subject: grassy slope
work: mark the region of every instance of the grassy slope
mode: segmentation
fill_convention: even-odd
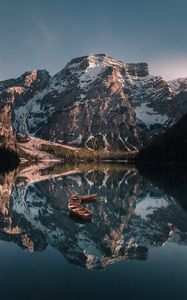
[[[98,151],[90,150],[83,148],[74,148],[76,149],[71,148],[67,148],[62,146],[50,145],[42,144],[41,147],[43,150],[67,161],[78,160],[90,161],[105,160],[120,160],[133,159],[135,155],[134,154],[135,152],[107,152]]]
[[[39,139],[40,138],[32,138],[29,142],[23,143],[18,143],[18,153],[22,159],[33,160],[45,160],[62,159],[69,162],[74,161],[81,161],[79,160],[88,161],[93,161],[110,160],[108,159],[115,160],[125,160],[129,159],[130,160],[134,159],[136,152],[122,152],[118,151],[114,152],[108,152],[96,151],[83,148],[77,148],[59,144]]]

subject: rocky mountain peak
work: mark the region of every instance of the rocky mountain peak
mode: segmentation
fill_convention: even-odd
[[[27,88],[37,88],[39,91],[44,89],[47,85],[49,82],[50,77],[49,73],[45,70],[37,70],[36,69],[23,73],[19,79],[18,77],[18,81],[20,81],[20,84]]]
[[[89,54],[91,55],[79,57],[72,60],[66,65],[65,69],[74,70],[80,69],[86,73],[91,77],[92,74],[94,76],[92,77],[97,77],[100,73],[110,67],[115,69],[119,71],[124,75],[128,76],[128,75],[136,77],[144,77],[148,75],[149,75],[148,63],[125,63],[114,59],[110,56],[107,54]],[[62,71],[58,73],[59,75]]]
[[[17,86],[17,91],[18,89],[20,94],[20,91],[18,87],[25,89],[36,89],[39,91],[43,90],[47,85],[49,82],[50,76],[47,70],[32,70],[32,71],[28,71],[23,74],[19,77],[15,79],[11,79],[5,80],[0,82],[0,93],[6,91],[4,90],[8,89],[10,93],[12,91],[16,92],[15,86],[16,88]],[[12,90],[10,89],[11,87],[12,89]]]
[[[131,76],[144,77],[149,75],[149,71],[148,64],[143,62],[141,63],[129,63],[125,64],[126,69],[129,75],[130,74]]]
[[[44,139],[76,146],[80,146],[102,150],[136,150],[142,147],[151,137],[164,131],[187,112],[185,91],[187,83],[181,79],[174,82],[167,82],[162,77],[149,75],[148,64],[143,62],[139,63],[126,63],[114,59],[107,54],[92,54],[73,59],[60,71],[52,77],[44,70],[33,70],[25,73],[18,78],[0,82],[0,108],[10,102],[11,121],[16,132],[26,132]],[[176,97],[176,93],[184,93],[179,102]]]

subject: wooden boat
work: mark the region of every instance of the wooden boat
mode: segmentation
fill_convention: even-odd
[[[71,202],[68,204],[68,208],[69,208],[71,213],[76,216],[81,218],[85,220],[90,220],[92,216],[91,210],[90,212],[88,209],[87,209],[83,207],[75,205],[75,204]]]
[[[78,195],[74,196],[71,200],[75,201],[72,199],[78,199],[82,202],[89,202],[96,201],[96,198],[97,194],[92,194],[88,195]]]
[[[70,203],[72,203],[77,206],[80,206],[81,202],[82,201],[78,198],[80,197],[74,196],[70,198]]]

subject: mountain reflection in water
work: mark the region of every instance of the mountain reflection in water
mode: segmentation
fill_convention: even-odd
[[[0,239],[6,241],[12,241],[28,251],[44,251],[49,246],[56,249],[72,264],[90,269],[102,269],[121,260],[148,260],[149,249],[162,246],[165,242],[172,242],[187,245],[187,214],[178,201],[176,189],[174,194],[162,190],[162,186],[155,184],[154,176],[149,176],[149,172],[140,172],[133,166],[116,164],[103,164],[103,165],[55,166],[31,166],[21,170],[17,170],[0,176]],[[93,212],[93,218],[91,223],[82,223],[70,218],[67,206],[69,197],[72,194],[84,194],[97,193],[97,203],[84,205]],[[155,171],[151,170],[150,175]]]

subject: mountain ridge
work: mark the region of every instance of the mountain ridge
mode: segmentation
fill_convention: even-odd
[[[166,130],[187,112],[186,97],[186,78],[166,82],[162,77],[149,75],[148,63],[124,63],[104,54],[96,54],[72,59],[64,68],[51,77],[46,70],[34,70],[25,73],[16,79],[5,80],[0,82],[0,117],[1,137],[6,126],[9,132],[11,127],[13,132],[24,133],[54,142],[71,145],[77,147],[84,147],[102,151],[137,151],[147,144],[150,139]]]

